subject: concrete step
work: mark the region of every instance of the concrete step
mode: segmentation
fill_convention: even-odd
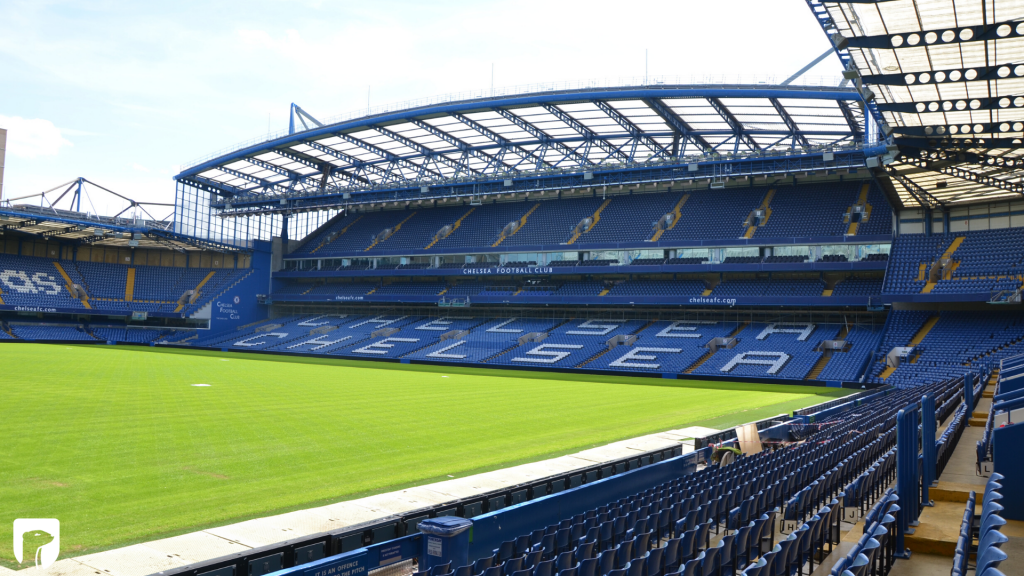
[[[929,497],[934,501],[940,501],[966,504],[968,498],[971,491],[975,491],[976,495],[976,503],[980,505],[983,500],[984,485],[976,485],[945,481],[939,481],[936,486],[929,488]]]
[[[960,503],[943,501],[939,500],[934,502],[934,506],[924,507],[920,517],[920,525],[914,529],[914,534],[908,534],[905,538],[906,546],[915,553],[931,554],[950,557],[954,556],[957,541],[959,534],[960,524],[966,504],[966,496],[964,502]]]
[[[973,418],[969,419],[969,426],[985,427],[987,423],[987,416],[984,418]]]

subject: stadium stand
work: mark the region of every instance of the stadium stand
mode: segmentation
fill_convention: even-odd
[[[811,323],[780,323],[771,324],[753,323],[745,327],[737,336],[739,341],[734,347],[718,351],[694,371],[695,374],[716,375],[737,375],[779,378],[803,379],[823,354],[815,350],[822,340],[834,339],[838,333],[839,326],[833,325],[819,325]]]
[[[34,325],[11,322],[11,331],[18,339],[29,340],[74,341],[95,341],[95,339],[79,326],[63,325]]]
[[[7,305],[27,306],[120,312],[140,311],[153,312],[184,312],[187,316],[205,305],[246,274],[244,270],[125,265],[0,255],[0,296]],[[196,302],[179,309],[177,302],[187,291],[197,289],[199,293]],[[81,286],[85,292],[85,299],[72,297],[69,284]]]
[[[752,324],[717,320],[612,320],[583,318],[554,320],[474,317],[370,316],[337,314],[321,316],[297,315],[270,320],[234,333],[188,340],[187,345],[255,351],[326,354],[355,357],[406,358],[429,361],[518,366],[547,365],[564,369],[606,370],[803,380],[854,381],[862,375],[884,334],[881,326],[776,322]],[[839,341],[836,349],[824,347],[824,341]],[[467,294],[480,286],[470,283]],[[364,349],[371,341],[381,345]],[[160,341],[173,344],[172,337]]]
[[[42,258],[18,257],[7,255],[0,255],[0,288],[3,300],[7,305],[52,307],[57,308],[85,308],[81,301],[72,297],[52,260]]]
[[[617,296],[673,295],[694,296],[702,294],[706,288],[705,282],[697,280],[631,280],[618,283],[609,289],[608,295]]]
[[[755,238],[779,238],[819,236],[839,237],[849,233],[849,223],[844,220],[850,207],[858,202],[863,186],[868,186],[871,215],[855,235],[889,235],[892,209],[876,185],[852,182],[732,190],[728,196],[706,190],[621,195],[605,198],[597,196],[469,205],[409,208],[358,213],[333,220],[312,234],[290,257],[317,257],[368,256],[383,253],[462,249],[479,250],[494,247],[601,244],[651,241],[656,234],[662,242],[741,238],[747,232],[746,218],[770,196],[770,215],[756,230]],[[656,233],[655,227],[665,214],[677,214],[669,228]],[[514,229],[504,237],[502,232],[515,221]]]
[[[898,237],[893,244],[885,287],[885,294],[913,294],[922,293],[945,294],[984,293],[996,291],[1018,291],[1024,281],[1024,228],[1008,228],[1008,229],[961,232],[931,236],[906,234]]]
[[[866,278],[850,277],[842,280],[835,284],[832,294],[834,296],[865,296],[880,295],[882,291],[883,278]]]
[[[1000,360],[1024,352],[1024,330],[1021,316],[996,312],[969,312],[947,311],[936,313],[920,311],[896,311],[889,320],[889,328],[878,352],[880,357],[872,369],[872,381],[904,387],[939,381],[946,378],[960,376],[967,372],[975,372]],[[895,368],[886,364],[886,355],[895,347],[909,347],[908,357]]]

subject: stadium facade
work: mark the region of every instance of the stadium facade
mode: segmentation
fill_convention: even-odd
[[[625,480],[609,473],[546,484],[532,499],[606,477],[605,491],[588,492],[595,514],[531,517],[530,530],[498,534],[499,508],[518,503],[509,492],[499,503],[457,509],[465,517],[485,512],[471,556],[503,563],[541,549],[540,562],[585,545],[588,531],[612,521],[605,504],[641,493],[620,514],[646,509],[647,554],[678,537],[707,538],[706,520],[742,532],[784,508],[787,520],[810,531],[839,522],[829,515],[841,488],[861,477],[870,488],[855,505],[874,512],[866,529],[885,528],[891,503],[899,501],[901,530],[920,513],[914,436],[913,475],[897,455],[928,418],[954,419],[943,436],[924,424],[925,487],[937,477],[936,451],[952,450],[990,378],[998,386],[1024,350],[1024,189],[1020,151],[1024,128],[1024,32],[1017,2],[993,12],[984,4],[941,11],[936,0],[825,3],[806,0],[844,65],[843,80],[827,86],[801,85],[799,76],[776,85],[649,82],[620,86],[583,85],[432,101],[324,123],[294,104],[289,132],[196,163],[177,174],[174,223],[104,218],[12,204],[1,206],[0,340],[130,343],[422,363],[651,375],[655,377],[769,381],[870,389],[866,396],[817,414],[830,424],[812,432],[805,414],[770,433],[788,441],[816,440],[823,448],[801,448],[788,464],[769,454],[745,459],[740,469],[691,469],[690,455]],[[385,552],[402,562],[425,557],[420,536],[407,536],[420,519],[406,519],[325,538],[321,554],[358,551],[338,561],[368,570],[383,567]],[[993,433],[990,415],[977,462],[1018,481],[1024,472],[999,450],[1022,432],[1012,425]],[[832,536],[817,539],[772,574],[789,574]],[[541,530],[553,522],[556,536],[583,526],[572,542],[550,546]],[[859,542],[844,566],[853,571],[880,541]],[[653,576],[714,556],[699,547]],[[891,526],[875,536],[902,553],[904,535]],[[731,565],[756,573],[752,544]],[[1006,516],[1024,520],[1017,496],[1007,496]],[[596,537],[596,547],[617,550],[626,539]],[[738,488],[755,468],[760,479],[752,491]],[[871,440],[843,435],[853,429],[876,431]]]

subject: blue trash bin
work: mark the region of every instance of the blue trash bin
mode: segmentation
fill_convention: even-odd
[[[431,569],[436,565],[451,562],[452,568],[468,565],[469,535],[473,524],[471,520],[452,516],[446,516],[424,520],[418,524],[418,528],[423,535],[423,542],[419,562],[419,570],[423,571]]]

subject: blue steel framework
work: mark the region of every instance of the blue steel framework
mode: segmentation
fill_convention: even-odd
[[[811,173],[863,167],[868,157],[886,154],[885,145],[870,140],[857,104],[861,97],[855,89],[793,86],[656,86],[569,90],[446,103],[381,114],[325,126],[293,104],[291,132],[296,130],[295,117],[306,130],[242,149],[188,169],[177,175],[176,232],[235,245],[284,234],[287,238],[300,239],[351,205],[393,202],[431,201],[444,198],[659,182],[718,187],[733,179],[758,175]]]

